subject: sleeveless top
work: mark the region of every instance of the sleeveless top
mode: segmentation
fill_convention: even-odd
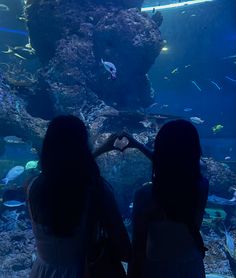
[[[67,237],[60,237],[52,235],[47,232],[48,228],[43,225],[36,223],[33,219],[30,204],[28,201],[29,212],[31,219],[33,232],[35,237],[37,250],[37,258],[33,266],[32,272],[30,277],[38,277],[36,278],[45,277],[49,278],[54,277],[77,278],[82,277],[85,270],[85,263],[86,251],[85,253],[86,245],[86,232],[87,212],[88,202],[87,200],[85,212],[83,213],[79,227],[76,230],[75,236]],[[38,177],[35,177],[28,186],[27,191],[27,200],[29,201],[29,196],[30,191],[33,186],[35,181]]]
[[[186,262],[194,259],[201,258],[201,253],[187,225],[183,223],[180,223],[166,219],[167,220],[153,222],[149,225],[147,241],[147,247],[146,251],[147,259],[153,261],[173,261]]]

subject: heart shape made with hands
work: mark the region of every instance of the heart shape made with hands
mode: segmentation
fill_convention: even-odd
[[[121,151],[123,151],[125,147],[129,144],[129,140],[125,137],[120,138],[122,139],[117,138],[114,143],[113,146]]]

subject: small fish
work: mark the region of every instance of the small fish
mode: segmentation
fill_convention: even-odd
[[[208,197],[208,201],[215,204],[219,205],[232,206],[236,206],[236,202],[232,201],[232,199],[230,200],[220,197],[219,197],[215,195],[211,195]]]
[[[159,104],[156,102],[152,104],[144,110],[148,111],[149,111],[149,110],[154,108],[158,108]]]
[[[133,202],[131,202],[129,206],[130,209],[133,209]]]
[[[30,160],[32,161],[28,161],[25,166],[25,170],[28,170],[37,168],[38,164],[38,160]]]
[[[146,119],[146,120],[139,121],[139,123],[140,123],[146,128],[151,128],[152,126],[152,122]]]
[[[23,166],[16,166],[12,168],[8,171],[8,172],[5,178],[3,179],[2,180],[2,181],[5,185],[8,184],[9,181],[11,181],[15,179],[25,171],[23,170],[25,170]]]
[[[8,6],[4,4],[0,4],[0,12],[8,12],[10,10]]]
[[[224,127],[223,125],[219,124],[212,127],[213,134],[214,133],[215,134],[221,131]]]
[[[7,207],[13,208],[21,206],[27,204],[25,202],[21,202],[16,200],[11,200],[3,202],[3,205]]]
[[[191,17],[196,17],[196,14],[192,14]]]
[[[101,62],[106,70],[111,74],[111,79],[116,79],[117,76],[116,75],[117,71],[115,65],[113,63],[105,61],[104,62],[102,58],[101,61]]]
[[[161,50],[165,52],[169,50],[169,48],[165,46],[165,48],[164,46]]]
[[[214,85],[215,85],[218,90],[222,90],[221,89],[217,83],[213,81],[209,81]]]
[[[165,80],[169,80],[169,79],[166,75],[164,78]]]
[[[184,112],[188,112],[192,111],[192,108],[186,108],[185,107]]]
[[[197,124],[201,124],[204,123],[204,120],[200,119],[202,118],[196,117],[190,117],[190,119],[193,123]]]
[[[19,20],[25,23],[28,21],[26,17],[22,15],[23,16],[18,17]]]
[[[177,73],[178,71],[178,67],[174,69],[170,72],[173,74]]]
[[[12,144],[20,144],[24,143],[22,139],[16,136],[6,136],[2,139],[6,142]]]
[[[188,68],[192,66],[189,64],[187,65],[185,65],[184,68]]]
[[[231,158],[230,156],[227,156],[223,159],[228,160],[232,159]]]
[[[38,152],[36,148],[32,147],[31,148],[30,150],[31,154],[38,154]]]
[[[195,81],[191,81],[191,82],[199,91],[203,91],[202,90],[197,84]]]
[[[20,46],[16,46],[14,47],[8,46],[8,50],[6,51],[2,51],[2,53],[9,54],[11,54],[23,60],[32,59],[36,58],[35,51],[33,48],[26,47]]]
[[[233,82],[236,82],[236,80],[228,76],[225,76],[225,78]]]

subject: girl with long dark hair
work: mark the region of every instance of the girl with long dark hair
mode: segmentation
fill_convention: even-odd
[[[130,249],[129,240],[113,195],[112,191],[100,175],[100,172],[89,146],[88,135],[85,125],[79,118],[70,115],[57,117],[50,122],[43,142],[40,160],[41,168],[41,173],[31,181],[27,189],[27,194],[30,214],[37,247],[37,258],[34,263],[30,277],[35,278],[52,278],[56,277],[73,278],[80,278],[85,277],[89,254],[93,245],[92,239],[97,236],[98,223],[102,225],[109,241],[109,245],[114,248],[114,261],[128,260]]]
[[[153,167],[152,176],[152,183],[148,183],[136,192],[134,201],[133,212],[133,236],[132,240],[134,256],[132,263],[129,266],[129,277],[134,278],[142,277],[155,278],[205,278],[203,260],[205,249],[200,232],[200,228],[203,218],[204,210],[206,205],[209,185],[207,180],[201,175],[200,164],[201,150],[199,136],[196,129],[190,122],[183,120],[177,120],[166,123],[157,134],[153,153],[143,147],[130,136],[126,135],[129,140],[127,147],[134,147],[139,149],[144,152],[147,156],[152,158]]]

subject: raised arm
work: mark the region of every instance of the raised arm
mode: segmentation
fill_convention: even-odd
[[[125,149],[130,148],[135,148],[139,150],[141,152],[148,158],[151,160],[152,158],[152,150],[151,150],[147,147],[139,142],[135,139],[134,140],[133,136],[126,132],[121,132],[123,133],[117,133],[110,135],[106,141],[93,152],[93,156],[96,158],[100,155],[107,152],[114,150],[124,151]],[[117,139],[122,140],[123,138],[127,138],[128,142],[127,143],[124,147],[117,147],[116,145],[116,141]]]
[[[94,150],[93,154],[94,158],[96,158],[100,155],[104,153],[109,152],[113,150],[117,150],[117,149],[114,145],[115,142],[118,137],[118,134],[115,133],[115,134],[110,135],[104,143],[95,150]]]
[[[129,142],[122,150],[122,151],[128,148],[135,148],[139,150],[141,152],[148,158],[151,160],[152,160],[152,154],[153,152],[148,147],[143,144],[142,144],[135,139],[134,139],[132,135],[126,132],[122,132],[119,136],[119,138],[123,138],[123,137],[127,138]]]

